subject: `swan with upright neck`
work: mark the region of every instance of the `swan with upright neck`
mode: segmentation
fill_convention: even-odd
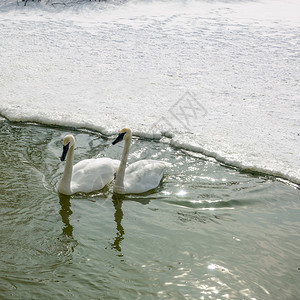
[[[126,167],[132,136],[131,130],[128,128],[123,128],[117,138],[111,143],[114,145],[124,140],[124,146],[120,165],[115,179],[114,186],[114,192],[118,194],[132,194],[143,193],[156,188],[159,184],[163,176],[164,172],[166,168],[171,166],[171,164],[163,161],[151,160],[141,160],[134,163]]]
[[[113,180],[115,172],[119,166],[120,161],[107,158],[102,158],[86,159],[79,162],[73,166],[74,155],[75,139],[73,135],[69,134],[70,135],[66,135],[63,141],[63,152],[61,157],[61,161],[64,161],[66,158],[66,163],[62,178],[59,184],[58,188],[58,192],[62,194],[69,195],[73,194],[78,192],[89,193],[93,191],[101,190],[102,188]]]

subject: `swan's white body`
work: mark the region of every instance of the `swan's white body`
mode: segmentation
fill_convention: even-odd
[[[143,193],[156,188],[159,184],[163,176],[164,172],[166,168],[171,166],[171,164],[163,161],[149,160],[142,160],[134,163],[130,165],[126,168],[127,159],[128,157],[131,140],[132,135],[130,129],[126,128],[121,131],[119,137],[112,143],[115,144],[120,141],[124,138],[125,143],[119,170],[118,170],[114,185],[114,192],[120,194],[130,194]]]
[[[119,167],[120,161],[108,158],[104,158],[86,159],[79,162],[73,166],[74,150],[75,138],[71,135],[67,135],[64,139],[64,152],[62,156],[61,160],[64,160],[65,156],[67,155],[66,163],[63,175],[58,188],[59,192],[66,195],[70,195],[79,192],[87,193],[98,190],[102,189],[106,185],[112,181],[115,173]]]

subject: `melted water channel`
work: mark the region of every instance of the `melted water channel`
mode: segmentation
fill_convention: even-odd
[[[0,119],[0,197],[1,231],[0,294],[2,299],[58,299],[63,298],[84,299],[152,299],[162,298],[173,299],[268,299],[295,298],[299,296],[300,226],[299,216],[300,208],[299,187],[259,174],[243,173],[198,154],[172,148],[166,143],[134,138],[130,162],[146,158],[161,159],[172,163],[173,167],[168,170],[160,186],[154,191],[141,195],[116,196],[112,194],[112,186],[91,194],[78,194],[70,197],[59,195],[55,190],[65,165],[59,159],[62,149],[62,139],[66,133],[73,133],[76,139],[75,161],[96,156],[120,157],[123,145],[110,146],[112,138],[106,138],[92,132],[39,126],[14,124]]]

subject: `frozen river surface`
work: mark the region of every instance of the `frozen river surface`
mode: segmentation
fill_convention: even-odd
[[[126,3],[92,3],[72,5],[51,5],[54,1],[36,3],[28,2],[27,7],[17,6],[16,1],[5,0],[0,6],[1,73],[0,78],[0,113],[11,120],[25,120],[48,124],[69,125],[93,129],[106,133],[114,133],[124,126],[131,127],[138,136],[150,136],[154,133],[173,135],[172,144],[204,153],[234,166],[264,172],[300,183],[299,134],[300,122],[299,53],[300,23],[297,13],[300,5],[295,1],[184,1],[130,1]]]

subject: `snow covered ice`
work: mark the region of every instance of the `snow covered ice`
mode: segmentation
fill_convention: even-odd
[[[297,1],[171,1],[86,2],[74,5],[51,5],[54,1],[28,2],[26,7],[14,0],[7,0],[0,3],[0,61],[1,65],[0,82],[0,114],[12,121],[29,121],[94,129],[106,134],[113,134],[123,127],[131,127],[136,135],[159,138],[162,134],[171,137],[170,144],[212,156],[228,164],[285,178],[295,183],[300,183],[300,98],[299,80],[300,76],[300,20],[298,16],[300,5]]]

